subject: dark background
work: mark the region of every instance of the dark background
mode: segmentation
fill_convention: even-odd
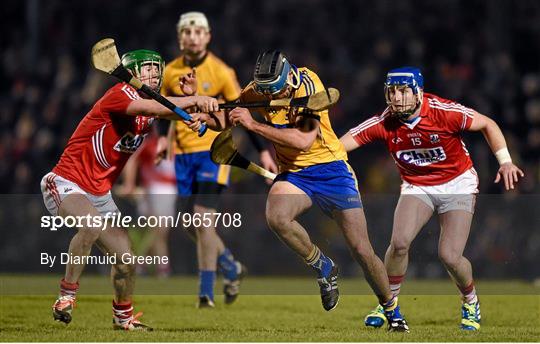
[[[484,276],[533,278],[539,275],[536,265],[539,250],[538,219],[540,178],[540,2],[523,0],[358,1],[288,0],[256,1],[133,1],[121,0],[109,1],[12,0],[3,2],[0,83],[0,193],[7,198],[22,194],[39,194],[39,181],[54,165],[79,121],[113,81],[90,66],[90,48],[101,38],[114,37],[120,53],[141,48],[157,50],[168,62],[177,56],[176,23],[181,13],[193,10],[203,11],[209,19],[213,37],[209,49],[236,70],[241,84],[249,82],[258,52],[276,47],[285,52],[293,64],[309,67],[318,73],[325,84],[341,90],[341,101],[331,112],[332,123],[338,136],[384,107],[383,86],[385,74],[390,68],[406,65],[416,65],[423,70],[426,91],[459,102],[495,119],[505,134],[514,161],[527,174],[512,193],[502,197],[502,187],[492,183],[498,164],[480,133],[466,134],[465,139],[480,177],[480,189],[483,194],[494,194],[487,206],[479,208],[467,252]],[[389,239],[391,218],[400,181],[393,162],[381,144],[373,144],[350,154],[350,161],[357,173],[368,215],[380,207],[385,208],[384,230],[369,229],[379,255],[383,253]],[[5,207],[0,218],[2,225],[1,255],[3,268],[25,266],[22,259],[13,261],[12,254],[22,242],[34,242],[28,249],[37,253],[45,242],[29,238],[31,231],[24,230],[31,222],[19,221],[19,228],[5,218],[10,214]],[[445,276],[436,259],[436,226],[432,227],[431,240],[420,238],[415,244],[419,267],[436,264],[436,276]],[[249,192],[263,194],[266,189],[257,177],[236,170],[229,193]],[[293,262],[297,260],[266,228],[263,220],[252,230],[256,237],[249,247],[262,244],[261,238],[271,238],[264,242]],[[277,272],[265,259],[252,259],[241,236],[225,235],[245,259],[254,261],[258,273]],[[183,251],[186,259],[194,259],[194,248],[188,240],[176,239],[172,244],[175,252]],[[325,238],[323,221],[313,221],[315,239]],[[174,271],[190,271],[195,264],[179,258]],[[245,143],[242,148],[250,157],[256,156]],[[509,262],[514,262],[511,268],[501,269]],[[493,212],[498,207],[504,208],[505,212]],[[369,199],[383,197],[378,203]],[[64,233],[65,242],[71,237]]]

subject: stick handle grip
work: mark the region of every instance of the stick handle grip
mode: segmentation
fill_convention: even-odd
[[[237,107],[250,108],[262,108],[267,107],[270,105],[270,101],[265,101],[261,102],[243,103],[232,102],[219,104],[220,109],[233,109]]]
[[[182,119],[187,121],[191,121],[192,117],[186,112],[182,109],[146,85],[142,83],[141,90],[154,99],[178,115]],[[203,136],[207,130],[207,126],[203,123],[200,128],[198,132],[199,137]]]
[[[266,178],[273,180],[276,178],[276,174],[273,173],[267,170],[252,162],[251,161],[247,168],[247,170],[260,175]]]

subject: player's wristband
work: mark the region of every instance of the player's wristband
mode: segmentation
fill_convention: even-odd
[[[505,147],[495,152],[495,155],[500,165],[503,165],[501,164],[512,162],[512,159],[508,150],[507,147]]]

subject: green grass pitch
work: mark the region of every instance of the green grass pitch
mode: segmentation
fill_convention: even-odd
[[[243,293],[235,304],[228,306],[223,304],[222,295],[216,295],[216,309],[195,309],[197,281],[193,278],[177,277],[167,280],[138,278],[134,308],[145,313],[142,320],[156,329],[151,333],[113,331],[111,327],[111,289],[106,276],[83,276],[72,323],[67,326],[52,320],[51,309],[60,276],[0,275],[1,286],[0,313],[0,341],[110,342],[117,341],[170,342],[183,341],[198,342],[267,341],[394,342],[398,341],[429,342],[453,341],[462,342],[484,341],[493,342],[540,341],[540,301],[538,289],[529,284],[515,281],[478,281],[477,286],[480,292],[483,318],[481,331],[474,333],[459,331],[460,301],[450,281],[407,281],[402,289],[404,294],[400,298],[402,310],[410,325],[411,334],[388,333],[385,329],[374,330],[363,326],[363,316],[377,304],[362,278],[340,280],[342,295],[339,306],[333,312],[325,312],[320,304],[315,280],[307,278],[290,278],[250,277],[243,284]]]

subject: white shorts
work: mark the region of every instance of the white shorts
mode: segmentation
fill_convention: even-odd
[[[50,172],[43,177],[40,185],[45,205],[48,211],[54,216],[58,215],[58,210],[61,203],[67,195],[74,193],[84,194],[101,215],[105,215],[108,213],[120,213],[115,203],[110,192],[101,196],[97,196],[86,192],[80,188],[77,184]]]
[[[464,210],[474,214],[475,196],[478,192],[478,175],[473,167],[462,174],[448,182],[440,185],[428,186],[424,186],[414,185],[404,181],[401,186],[401,195],[413,195],[419,198],[427,204],[432,210],[436,210],[439,214],[454,210]]]
[[[158,216],[175,216],[177,193],[176,185],[167,183],[152,182],[149,186],[145,188],[146,193],[139,198],[137,204],[137,209],[140,215],[149,216],[153,215]]]

